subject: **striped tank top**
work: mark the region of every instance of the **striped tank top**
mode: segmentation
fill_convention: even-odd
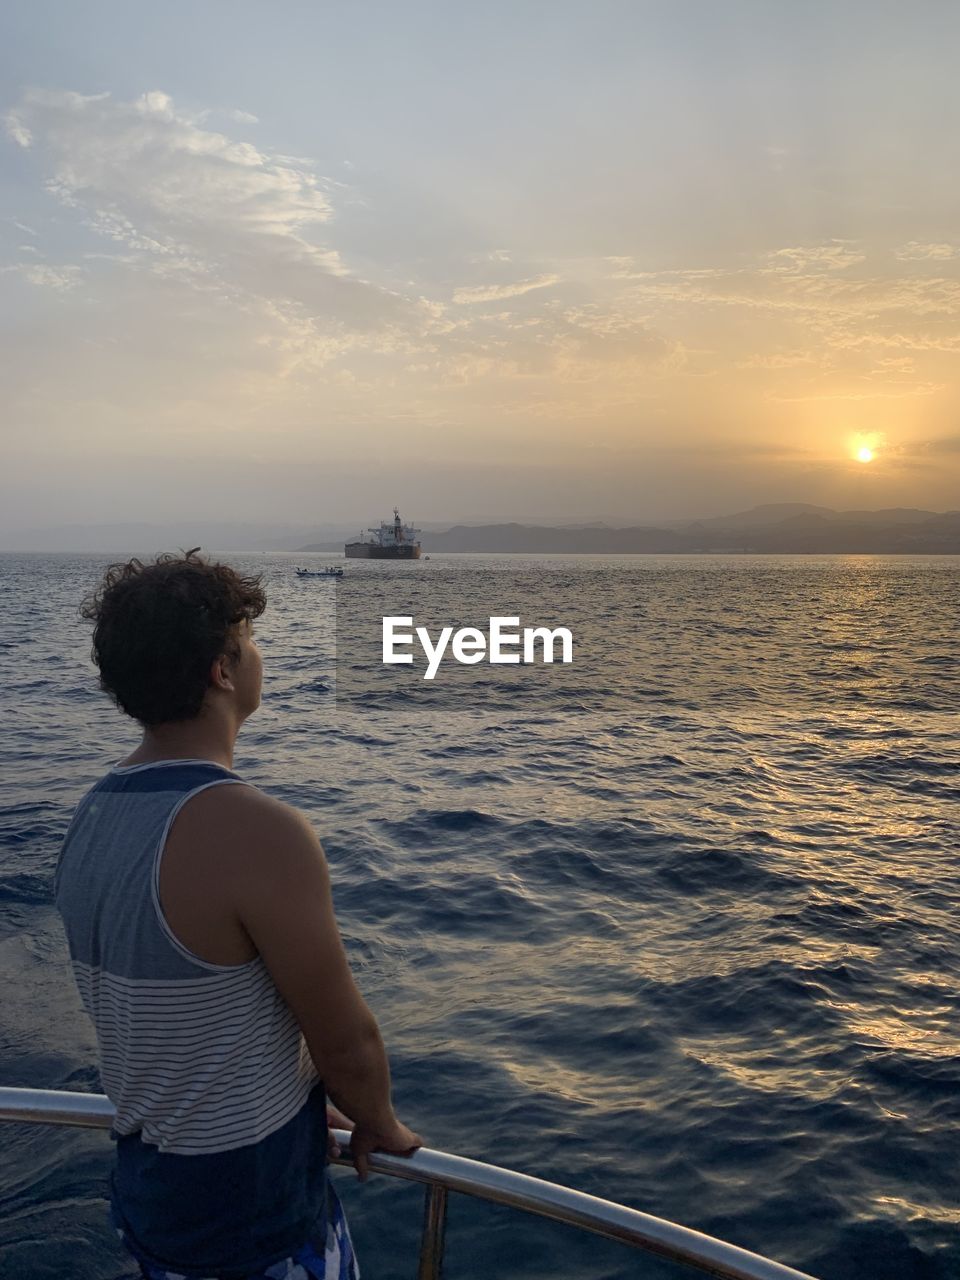
[[[186,800],[211,786],[248,785],[228,769],[204,760],[173,760],[113,769],[81,799],[64,841],[55,875],[55,894],[82,1003],[96,1027],[102,1088],[117,1110],[111,1133],[118,1150],[111,1178],[111,1215],[133,1251],[148,1263],[189,1275],[242,1276],[290,1255],[310,1239],[326,1240],[327,1201],[325,1093],[297,1022],[259,957],[239,965],[215,965],[194,955],[175,936],[164,917],[159,896],[159,870],[168,831]]]

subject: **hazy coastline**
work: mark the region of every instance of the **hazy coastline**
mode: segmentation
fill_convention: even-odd
[[[765,504],[732,515],[680,521],[560,523],[496,522],[423,522],[422,545],[424,553],[623,554],[960,554],[960,511],[937,512],[912,508],[837,511],[808,504]],[[51,526],[0,532],[0,552],[126,552],[132,549],[162,549],[198,545],[221,553],[342,552],[345,539],[357,536],[358,524],[306,526],[184,520],[170,523],[123,523]]]

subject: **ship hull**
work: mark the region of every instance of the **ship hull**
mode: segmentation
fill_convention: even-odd
[[[344,551],[346,558],[374,559],[383,560],[408,560],[419,559],[421,555],[421,549],[419,543],[410,545],[382,546],[372,543],[364,543],[359,542],[345,544]]]

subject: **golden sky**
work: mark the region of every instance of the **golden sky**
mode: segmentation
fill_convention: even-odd
[[[372,518],[398,500],[420,518],[647,518],[720,513],[771,500],[842,506],[960,507],[960,433],[956,371],[960,347],[960,171],[950,160],[959,122],[949,54],[960,20],[952,6],[920,3],[918,11],[814,5],[608,4],[457,14],[427,4],[328,21],[296,5],[301,24],[280,30],[259,7],[233,6],[229,29],[179,3],[159,18],[100,3],[82,25],[67,5],[41,4],[7,32],[0,235],[0,370],[6,455],[5,524],[204,514],[262,519]],[[193,13],[188,52],[178,27]]]

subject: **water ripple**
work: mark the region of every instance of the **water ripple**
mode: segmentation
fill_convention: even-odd
[[[954,1154],[960,1135],[960,903],[955,559],[875,558],[440,558],[415,568],[409,589],[467,603],[493,595],[533,616],[564,615],[581,641],[581,660],[565,678],[515,683],[488,668],[476,671],[467,701],[442,684],[414,698],[382,681],[339,706],[331,629],[283,556],[238,562],[265,574],[270,606],[259,627],[268,670],[262,710],[240,737],[237,769],[313,818],[327,851],[342,930],[360,982],[390,1045],[399,1109],[436,1145],[542,1174],[718,1234],[830,1280],[947,1280],[960,1274]],[[76,606],[106,562],[95,557],[0,557],[5,661],[0,760],[9,789],[0,817],[0,1072],[7,1083],[96,1089],[94,1042],[71,982],[51,892],[55,856],[77,795],[131,746],[132,733],[97,690]],[[124,1268],[101,1215],[110,1146],[97,1134],[50,1135],[17,1126],[5,1148],[0,1258],[21,1276],[120,1277]],[[618,1248],[464,1202],[451,1220],[449,1275],[509,1275],[634,1276],[637,1260]],[[400,1278],[413,1266],[419,1205],[408,1188],[341,1185],[368,1274]],[[351,579],[357,592],[380,580],[365,565]],[[678,1271],[651,1260],[643,1274],[666,1280]]]

